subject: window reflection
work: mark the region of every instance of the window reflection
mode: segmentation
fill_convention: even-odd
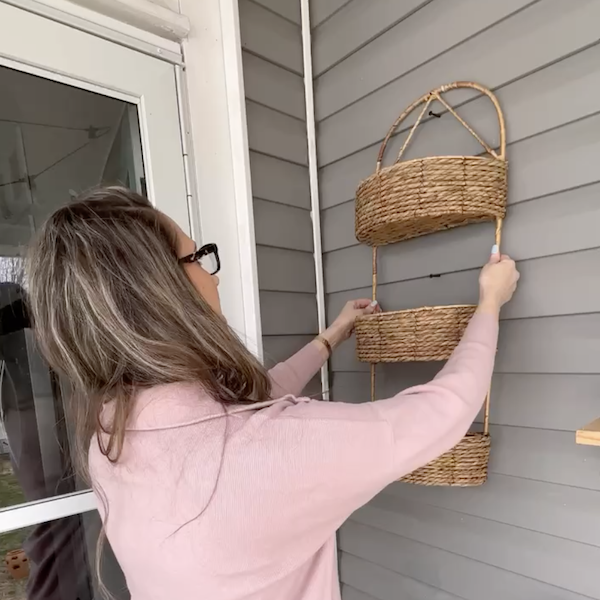
[[[145,184],[137,108],[124,102],[0,66],[0,266],[0,509],[73,492],[88,487],[75,475],[71,458],[73,434],[64,402],[65,393],[64,382],[45,364],[37,350],[25,305],[21,274],[23,253],[36,229],[52,211],[74,198],[79,192],[98,184],[122,184],[144,194]],[[0,600],[26,599],[37,600],[90,600],[96,596],[90,567],[98,531],[97,516],[86,515],[66,518],[0,536]],[[110,580],[119,580],[119,571],[113,558]]]

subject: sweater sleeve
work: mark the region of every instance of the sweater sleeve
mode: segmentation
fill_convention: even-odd
[[[269,371],[269,375],[272,385],[272,398],[280,398],[286,395],[299,396],[310,380],[314,377],[326,361],[316,344],[311,342],[305,346],[288,360],[284,362],[279,363]]]
[[[278,479],[283,528],[290,536],[314,533],[313,544],[321,543],[357,509],[392,482],[430,461],[451,448],[464,436],[481,407],[491,381],[498,331],[498,319],[490,315],[476,314],[471,321],[462,340],[443,369],[431,382],[403,391],[391,398],[371,403],[352,404],[303,400],[283,401],[260,411],[254,417],[257,437],[255,447],[272,475]]]

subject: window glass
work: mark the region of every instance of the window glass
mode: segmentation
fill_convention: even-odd
[[[71,453],[73,442],[70,422],[64,408],[64,385],[43,361],[36,347],[28,316],[24,307],[21,271],[24,252],[36,229],[53,210],[71,201],[79,192],[98,184],[122,184],[144,194],[145,184],[137,108],[125,102],[0,66],[0,229],[0,508],[74,492],[87,486],[74,475]]]

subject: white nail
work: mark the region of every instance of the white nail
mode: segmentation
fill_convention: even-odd
[[[375,300],[370,303],[371,308],[372,307],[376,307],[378,304],[379,303]]]

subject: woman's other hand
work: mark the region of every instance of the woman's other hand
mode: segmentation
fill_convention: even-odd
[[[479,311],[498,314],[502,306],[510,300],[515,292],[520,275],[513,260],[507,255],[500,255],[494,246],[489,262],[483,268],[479,277],[480,291]]]
[[[347,302],[333,324],[333,326],[337,326],[344,339],[348,339],[351,335],[354,329],[356,319],[361,316],[372,314],[380,311],[379,305],[368,299],[358,299],[356,300]]]
[[[351,335],[354,329],[356,319],[361,316],[372,314],[381,310],[378,304],[368,299],[357,299],[346,303],[338,316],[329,328],[326,329],[321,335],[328,340],[333,349],[342,342],[348,339]]]

